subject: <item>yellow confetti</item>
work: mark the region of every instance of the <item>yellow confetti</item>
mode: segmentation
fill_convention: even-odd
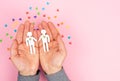
[[[48,17],[49,20],[51,17]]]
[[[18,26],[19,24],[19,22],[17,21],[15,21],[13,22],[11,27],[14,28]]]
[[[71,27],[67,25],[66,28],[69,29]]]
[[[54,16],[54,18],[57,18],[57,16]]]
[[[65,23],[61,22],[61,26],[62,25]]]

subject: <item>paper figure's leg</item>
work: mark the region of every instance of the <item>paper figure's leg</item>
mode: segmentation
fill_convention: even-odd
[[[30,45],[30,52],[32,55],[32,45]]]
[[[32,45],[34,54],[35,54],[35,49],[34,45]]]
[[[46,47],[48,53],[49,50],[48,43],[46,43]]]
[[[43,47],[45,53],[46,52],[45,43],[43,43]]]

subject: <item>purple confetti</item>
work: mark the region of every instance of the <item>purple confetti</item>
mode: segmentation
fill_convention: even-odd
[[[13,21],[15,21],[14,17],[12,20]]]
[[[22,19],[23,18],[19,18],[20,22]]]
[[[37,16],[34,16],[34,18],[37,18]]]

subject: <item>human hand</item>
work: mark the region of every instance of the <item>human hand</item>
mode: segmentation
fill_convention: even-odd
[[[50,37],[49,50],[48,52],[44,52],[42,44],[42,41],[39,42],[39,45],[40,49],[39,47],[40,53],[40,61],[42,68],[43,69],[45,73],[50,74],[51,74],[55,73],[61,70],[62,69],[62,65],[65,58],[67,54],[66,51],[65,47],[60,34],[57,30],[53,24],[53,23],[50,22],[48,23],[44,21],[43,22],[42,21],[40,25],[39,23],[39,27],[40,31],[38,31],[38,36],[42,35],[40,33],[40,32],[43,28],[44,29],[48,32],[47,33]]]
[[[28,33],[29,31],[33,33],[33,35],[37,40],[38,36],[37,38],[37,33],[34,29],[33,23],[32,25],[29,21],[24,22],[26,23],[20,25],[18,29],[17,36],[16,34],[16,39],[14,40],[12,45],[11,48],[11,55],[10,57],[13,63],[16,67],[20,73],[20,74],[24,76],[35,75],[39,67],[39,56],[38,49],[38,45],[36,42],[35,45],[36,54],[30,54],[30,51],[28,46],[26,46],[26,43],[25,43],[27,35],[27,31]]]

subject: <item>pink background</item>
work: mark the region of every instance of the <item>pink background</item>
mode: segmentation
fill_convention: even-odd
[[[32,14],[29,15],[32,16],[37,13],[35,9],[29,10],[29,6],[32,6],[34,9],[37,5],[41,14],[37,19],[32,18],[30,21],[35,21],[37,25],[37,23],[43,20],[49,21],[46,17],[42,17],[42,14],[46,14],[46,15],[51,17],[50,21],[52,21],[56,24],[62,21],[64,22],[64,24],[60,26],[56,26],[64,36],[63,41],[64,39],[65,43],[68,53],[68,55],[64,63],[64,67],[67,74],[71,81],[120,81],[120,1],[118,0],[2,0],[0,3],[0,37],[3,41],[0,45],[0,81],[17,81],[17,71],[16,69],[8,58],[9,58],[10,54],[7,50],[7,48],[11,46],[12,41],[7,35],[6,37],[6,33],[8,33],[14,37],[16,33],[12,31],[16,28],[17,29],[18,24],[25,21],[27,17],[25,13],[28,11]],[[13,26],[12,18],[15,18],[18,22],[17,25]],[[43,76],[42,74],[41,76],[41,80],[39,81],[46,81]],[[18,17],[22,17],[23,19],[22,21],[18,21]],[[46,1],[50,2],[50,5],[46,5],[45,3]],[[67,35],[71,35],[71,39],[67,39]],[[8,27],[4,28],[4,24],[7,23]],[[56,15],[58,15],[57,16],[56,20],[52,17]],[[41,10],[42,7],[46,7],[44,11]],[[57,12],[56,11],[57,7],[61,11]],[[73,42],[70,46],[69,42]],[[70,26],[67,29],[66,26]]]

